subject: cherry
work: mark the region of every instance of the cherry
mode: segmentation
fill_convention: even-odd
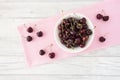
[[[81,48],[84,48],[85,46],[85,42],[82,42],[80,45]]]
[[[37,32],[37,36],[40,37],[44,36],[43,35],[43,33],[44,32],[41,31]]]
[[[73,18],[71,16],[69,19],[68,17],[68,22],[71,23]]]
[[[103,16],[103,21],[108,21],[109,20],[109,16]]]
[[[49,56],[52,60],[55,56],[55,53],[54,52],[50,52],[52,53],[49,53]]]
[[[81,32],[81,33],[85,33],[86,29],[82,29]]]
[[[82,19],[82,23],[86,23],[86,18],[83,17]]]
[[[101,14],[97,14],[96,18],[98,19],[102,19],[103,17],[103,15]]]
[[[80,38],[76,38],[75,41],[76,44],[80,44],[81,40]]]
[[[28,27],[27,32],[32,33],[33,32],[33,28],[32,27]]]
[[[62,38],[62,33],[59,33],[59,37]]]
[[[83,22],[81,18],[79,21],[79,23],[81,23],[82,25]]]
[[[89,29],[87,29],[86,32],[87,35],[91,35],[92,33],[93,32]]]
[[[99,39],[100,42],[105,42],[106,40],[102,35]]]
[[[66,44],[67,49],[68,48],[71,48],[71,45],[70,44]]]
[[[61,41],[60,39],[61,43],[65,44],[65,42],[62,38]]]
[[[59,30],[62,30],[62,28],[60,24],[58,27]]]
[[[44,55],[46,53],[42,48],[39,53],[40,55]]]
[[[88,25],[86,24],[82,24],[82,29],[87,29],[88,27]]]
[[[28,42],[32,41],[34,39],[30,36],[26,36],[28,37],[26,38]]]
[[[87,41],[89,37],[90,36],[86,36],[82,38],[84,40],[82,41]]]

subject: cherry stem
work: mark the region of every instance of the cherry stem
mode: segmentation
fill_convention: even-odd
[[[96,27],[97,26],[94,26],[94,30]]]
[[[49,52],[52,52],[52,48],[53,44],[50,44],[49,47],[50,48]]]
[[[96,27],[95,25],[93,29],[96,29]]]
[[[72,13],[77,17],[79,17],[76,13]]]
[[[34,26],[36,27],[38,25],[35,24]]]
[[[62,14],[62,16],[64,16],[64,12],[65,11],[61,10]]]
[[[53,51],[52,50],[53,43],[52,45],[52,43],[45,48],[45,49],[49,49],[49,52]]]
[[[35,29],[37,29],[37,25],[36,24],[34,25]]]
[[[27,27],[24,23],[24,27],[27,28]]]
[[[103,36],[106,36],[110,33],[107,33]]]
[[[24,35],[21,35],[21,37],[26,38]]]
[[[102,14],[105,15],[106,15],[105,11],[103,10],[102,9]]]

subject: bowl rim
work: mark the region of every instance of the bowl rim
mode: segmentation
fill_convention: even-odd
[[[63,50],[70,53],[76,53],[81,52],[85,50],[89,47],[90,47],[91,43],[92,44],[94,37],[95,30],[94,32],[94,27],[90,19],[82,14],[78,13],[70,13],[66,14],[60,18],[58,20],[56,24],[55,23],[54,34],[54,39],[57,45]],[[61,22],[63,19],[68,18],[70,17],[73,17],[80,18],[80,19],[84,17],[87,19],[87,23],[89,27],[89,29],[91,29],[93,33],[90,37],[88,41],[87,42],[86,46],[83,48],[78,47],[73,49],[69,48],[68,48],[63,44],[61,43],[59,38],[58,33],[59,29],[58,31],[58,26]],[[56,35],[56,33],[57,33],[57,34]]]

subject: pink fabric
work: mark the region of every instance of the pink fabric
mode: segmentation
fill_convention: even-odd
[[[29,33],[26,31],[26,27],[24,27],[24,25],[19,26],[18,29],[20,33],[22,40],[25,52],[25,53],[29,66],[43,64],[58,60],[73,56],[75,56],[80,54],[82,53],[68,53],[64,51],[60,48],[58,46],[55,42],[53,32],[56,23],[59,18],[63,16],[61,15],[57,15],[59,16],[56,16],[41,20],[37,22],[34,22],[30,24],[26,24],[27,28],[28,27],[30,26],[34,28],[34,32],[33,33]],[[65,14],[73,12],[75,13],[79,13],[84,15],[88,17],[96,27],[95,32],[95,37],[93,42],[89,48],[82,52],[87,52],[92,51],[97,49],[106,48],[110,46],[117,45],[119,45],[120,43],[120,36],[119,38],[120,30],[120,11],[120,0],[109,0],[111,1],[106,0],[105,1],[80,9],[79,7],[78,9],[65,13]],[[96,14],[102,11],[103,10],[104,10],[106,14],[110,16],[110,17],[109,21],[105,22],[101,20],[97,20],[96,18]],[[48,57],[49,49],[46,49],[47,46],[51,44],[51,43],[53,44],[52,51],[56,53],[56,57],[53,59],[51,59]],[[40,38],[36,36],[36,32],[40,30],[44,32],[44,36]],[[45,49],[47,52],[48,53],[43,56],[40,56],[39,54],[39,50],[41,49]],[[105,41],[107,42],[101,43],[98,40],[98,38],[101,36],[105,36],[107,40]],[[33,37],[33,41],[29,42],[27,42],[25,37],[29,35]],[[35,24],[37,25],[36,27],[34,26]]]

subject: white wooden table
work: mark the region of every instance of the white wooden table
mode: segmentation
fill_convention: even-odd
[[[21,40],[19,36],[19,34],[17,30],[17,26],[25,22],[37,21],[37,20],[41,19],[61,13],[61,10],[68,11],[76,8],[81,7],[100,1],[101,0],[75,0],[77,1],[69,0],[51,0],[53,1],[47,0],[0,0],[0,80],[19,80],[23,79],[28,80],[120,80],[120,46],[115,46],[104,49],[94,51],[89,53],[83,54],[78,56],[48,64],[30,68],[27,67],[25,61],[23,48],[21,44]]]

